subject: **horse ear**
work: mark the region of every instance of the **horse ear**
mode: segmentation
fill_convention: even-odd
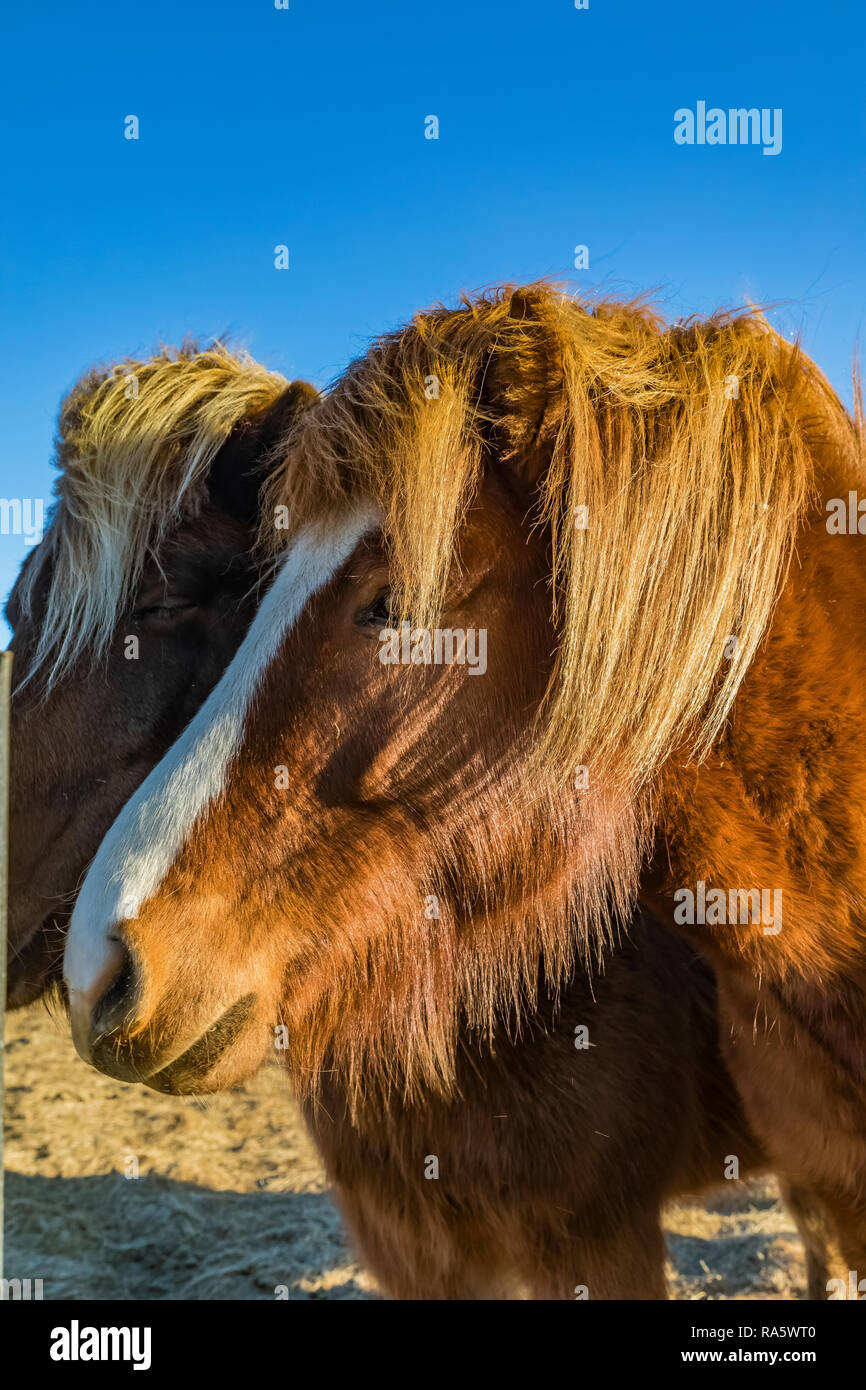
[[[500,338],[506,349],[499,352],[495,341],[483,371],[479,402],[482,424],[492,455],[527,484],[534,487],[547,468],[562,406],[563,371],[560,344],[550,322],[550,291],[544,287],[530,287],[514,289],[510,299],[507,319]]]
[[[521,287],[514,290],[510,298],[508,316],[510,320],[539,322],[541,318],[540,308],[544,301],[544,296],[532,287]]]
[[[270,407],[254,418],[241,421],[235,428],[213,461],[207,480],[208,493],[213,503],[236,518],[252,523],[258,516],[261,490],[274,462],[273,452],[288,432],[297,417],[320,397],[314,386],[301,380],[290,383]]]

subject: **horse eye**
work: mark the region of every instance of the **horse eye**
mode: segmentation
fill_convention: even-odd
[[[391,625],[392,617],[392,602],[390,590],[385,590],[372,601],[357,612],[355,616],[355,622],[358,626],[377,630]]]
[[[136,620],[149,619],[160,621],[169,621],[186,616],[195,610],[199,606],[195,602],[182,598],[166,599],[163,603],[141,607],[135,610],[133,616]]]

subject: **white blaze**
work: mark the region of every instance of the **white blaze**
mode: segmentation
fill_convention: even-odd
[[[119,953],[112,933],[116,925],[134,916],[157,890],[188,839],[196,819],[223,791],[231,762],[239,750],[247,710],[270,662],[313,594],[326,585],[349,557],[362,536],[378,523],[374,511],[365,504],[329,531],[315,523],[301,529],[230,665],[188,727],[123,808],[103,840],[82,885],[71,920],[64,956],[64,972],[74,1013],[89,1012],[102,993]]]

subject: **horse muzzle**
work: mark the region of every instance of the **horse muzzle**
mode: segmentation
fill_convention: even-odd
[[[101,970],[86,989],[68,988],[70,1021],[74,1043],[80,1056],[96,1069],[119,1080],[144,1084],[158,1091],[178,1094],[207,1092],[227,1085],[242,1059],[235,1055],[256,1014],[257,995],[249,992],[226,1007],[220,1007],[203,1026],[191,1020],[187,1026],[165,1016],[164,1010],[143,1009],[136,967],[131,953],[118,938],[112,938]]]

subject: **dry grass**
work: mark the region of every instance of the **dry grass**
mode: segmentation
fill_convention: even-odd
[[[274,1299],[277,1286],[287,1286],[291,1299],[375,1299],[375,1287],[349,1251],[318,1158],[281,1074],[263,1070],[245,1090],[198,1102],[166,1097],[98,1075],[79,1060],[62,1026],[38,1007],[11,1016],[7,1026],[7,1277],[43,1278],[46,1299]],[[677,1204],[666,1215],[672,1290],[677,1299],[801,1297],[805,1277],[801,1247],[772,1182],[732,1185],[705,1204]],[[128,1154],[137,1157],[140,1175],[136,1181],[123,1176]]]

